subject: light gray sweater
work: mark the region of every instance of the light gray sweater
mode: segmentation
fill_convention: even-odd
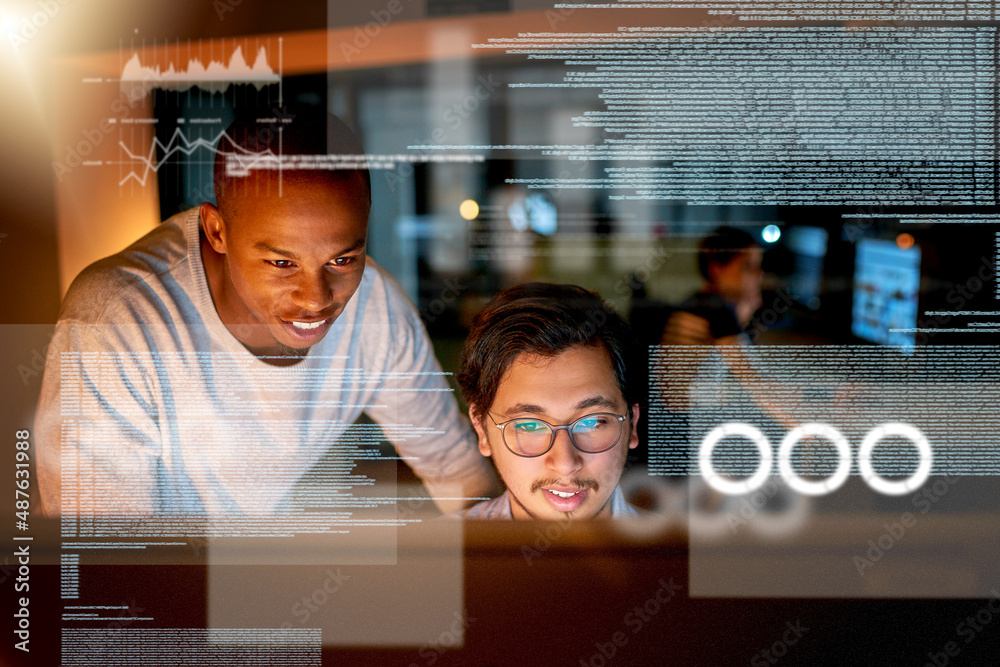
[[[176,215],[120,253],[91,265],[75,280],[65,300],[48,355],[36,425],[39,489],[46,514],[123,514],[266,515],[282,508],[293,485],[340,439],[332,470],[333,493],[306,501],[328,507],[350,506],[351,489],[371,481],[351,473],[356,459],[374,456],[370,426],[351,425],[363,411],[373,418],[437,499],[482,494],[491,476],[437,362],[419,316],[399,286],[369,259],[359,288],[323,340],[296,366],[273,367],[254,356],[228,331],[215,310],[201,260],[197,209]],[[449,510],[461,504],[438,502]]]

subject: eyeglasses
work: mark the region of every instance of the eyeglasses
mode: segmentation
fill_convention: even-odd
[[[553,446],[557,430],[566,430],[574,447],[581,452],[592,454],[604,452],[614,447],[620,439],[623,423],[627,416],[610,413],[598,413],[587,415],[567,425],[554,425],[537,418],[516,418],[499,424],[487,413],[495,426],[500,429],[505,445],[513,454],[523,457],[536,457],[547,453]]]

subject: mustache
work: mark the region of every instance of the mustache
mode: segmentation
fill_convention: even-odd
[[[588,478],[571,478],[567,480],[563,480],[558,478],[549,478],[535,481],[531,486],[530,491],[534,492],[549,486],[574,486],[580,489],[590,489],[596,492],[599,490],[600,486],[596,479]]]

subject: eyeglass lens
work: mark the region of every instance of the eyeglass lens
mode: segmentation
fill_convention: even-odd
[[[600,413],[583,417],[569,426],[570,437],[575,446],[582,451],[596,453],[607,450],[615,444],[620,434],[621,422],[615,415]],[[553,429],[545,422],[536,419],[525,418],[513,420],[505,425],[503,433],[506,444],[517,453],[529,456],[540,455],[548,450],[553,441]]]

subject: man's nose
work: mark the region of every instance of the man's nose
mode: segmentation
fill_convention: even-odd
[[[329,307],[333,301],[333,288],[331,279],[322,271],[319,275],[304,276],[300,278],[292,295],[293,302],[301,309],[313,312],[319,312]]]
[[[583,454],[573,444],[569,436],[569,431],[564,429],[556,432],[555,441],[552,447],[546,455],[546,467],[556,473],[565,476],[574,473],[583,467]]]

